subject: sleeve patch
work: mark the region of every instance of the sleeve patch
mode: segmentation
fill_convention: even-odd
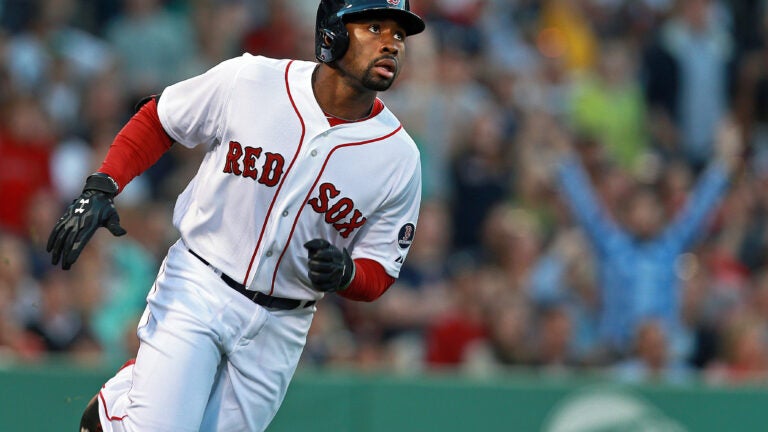
[[[398,245],[401,249],[405,249],[409,247],[412,243],[415,236],[415,225],[411,223],[407,223],[401,227],[398,234]]]

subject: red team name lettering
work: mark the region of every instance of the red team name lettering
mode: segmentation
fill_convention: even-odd
[[[264,161],[259,172],[257,164],[262,154],[262,147],[255,148],[247,146],[243,147],[238,141],[230,141],[227,155],[223,172],[245,177],[250,178],[270,187],[276,186],[281,178],[285,161],[284,157],[280,154],[268,152],[264,153]],[[241,169],[241,157],[243,160]]]
[[[337,197],[341,193],[332,183],[322,183],[319,188],[319,196],[308,201],[308,203],[317,213],[324,214],[325,221],[333,226],[339,232],[342,237],[346,238],[356,229],[362,226],[367,220],[358,209],[354,209],[354,203],[349,197],[344,197],[332,203],[331,200]],[[349,220],[343,221],[351,214]]]

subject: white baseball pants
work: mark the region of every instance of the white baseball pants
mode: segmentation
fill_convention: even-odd
[[[285,311],[266,309],[252,302],[226,285],[213,271],[188,252],[181,240],[171,247],[148,298],[148,304],[137,330],[141,343],[135,364],[124,368],[105,384],[99,395],[99,413],[104,432],[264,431],[273,418],[283,399],[303,349],[315,307]]]

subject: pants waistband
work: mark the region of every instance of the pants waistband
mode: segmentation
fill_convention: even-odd
[[[231,288],[248,298],[252,301],[264,307],[269,308],[285,310],[290,310],[298,308],[304,308],[309,307],[315,304],[316,300],[304,300],[292,299],[268,295],[260,292],[247,290],[245,286],[217,269],[201,256],[191,249],[187,248],[189,252],[204,264],[210,268]]]

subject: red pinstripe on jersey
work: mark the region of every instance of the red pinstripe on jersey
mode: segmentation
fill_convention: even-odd
[[[258,250],[262,241],[266,228],[266,224],[269,219],[275,203],[285,180],[288,176],[292,168],[303,145],[306,129],[303,118],[296,105],[292,96],[288,79],[289,70],[294,60],[291,60],[287,65],[285,71],[285,79],[286,91],[292,106],[301,124],[301,134],[298,147],[287,169],[282,177],[265,216],[261,231],[257,243],[255,247],[246,273],[242,283],[247,286],[250,273]]]
[[[335,151],[341,148],[368,144],[386,139],[394,135],[402,129],[402,125],[398,125],[398,127],[388,134],[375,138],[358,142],[348,143],[338,145],[331,149],[326,158],[321,169],[303,201],[304,204],[308,201],[312,192],[316,187],[326,167],[328,162]],[[305,206],[302,205],[296,215],[288,238],[286,242],[286,246],[280,256],[276,264],[269,294],[272,295],[274,291],[274,287],[278,269],[284,255],[287,250],[287,245],[289,244],[301,214]]]

